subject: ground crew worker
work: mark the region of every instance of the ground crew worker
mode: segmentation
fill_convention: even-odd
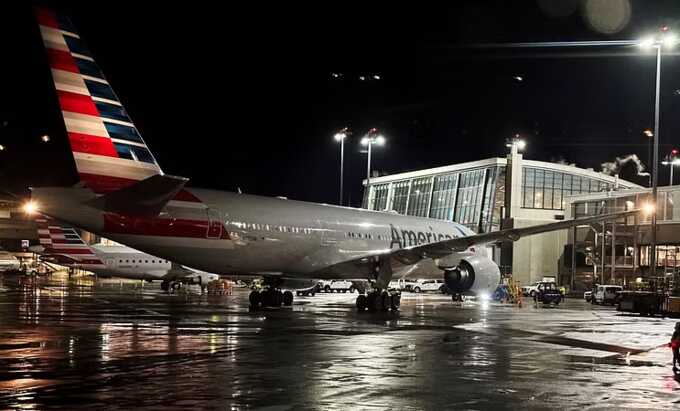
[[[673,369],[674,373],[678,373],[678,367],[680,364],[680,322],[677,322],[675,326],[675,330],[672,336],[671,342],[669,344],[672,350],[673,354]]]

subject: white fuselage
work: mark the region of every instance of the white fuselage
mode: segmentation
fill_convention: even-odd
[[[94,273],[99,276],[109,276],[133,279],[156,280],[161,280],[167,277],[172,268],[171,262],[124,246],[109,246],[98,244],[89,246],[95,254],[103,263],[103,265],[96,264],[87,264],[82,267]]]
[[[139,219],[109,215],[85,204],[95,196],[88,189],[75,188],[35,188],[32,194],[47,214],[150,254],[172,259],[178,263],[209,272],[230,275],[245,274],[264,275],[268,274],[294,278],[368,278],[371,274],[362,266],[343,265],[341,270],[333,269],[342,263],[395,250],[474,234],[471,230],[457,223],[391,213],[282,199],[200,189],[187,189],[201,202],[188,204],[182,201],[172,201],[164,208],[159,217]],[[414,265],[399,268],[393,273],[397,278],[417,271],[419,277],[442,274],[433,260],[425,259]],[[455,254],[461,257],[472,255],[489,257],[486,247],[477,247]],[[155,230],[161,221],[164,225],[163,230]]]

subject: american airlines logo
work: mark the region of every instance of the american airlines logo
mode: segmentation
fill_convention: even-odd
[[[430,231],[419,231],[400,229],[391,224],[390,223],[391,231],[391,241],[390,245],[391,249],[395,244],[400,248],[403,248],[448,240],[454,239],[451,235],[434,232],[433,228],[429,227]]]

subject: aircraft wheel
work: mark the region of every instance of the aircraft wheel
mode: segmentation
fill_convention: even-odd
[[[361,294],[357,297],[356,302],[356,306],[358,311],[363,312],[367,307],[367,303],[368,301],[366,296],[362,294]]]
[[[283,300],[283,305],[286,306],[291,306],[293,303],[294,297],[292,292],[290,291],[285,291],[282,298]]]
[[[376,307],[377,293],[373,292],[369,292],[366,297],[366,306],[369,311],[375,311]]]
[[[400,310],[399,309],[400,305],[400,301],[401,297],[400,294],[395,294],[391,296],[391,301],[390,308],[394,311]]]
[[[387,291],[383,291],[380,295],[380,310],[385,311],[389,310],[392,304],[392,299]]]
[[[274,290],[269,289],[263,292],[263,306],[271,307],[275,305],[275,295]]]
[[[255,290],[251,292],[249,296],[250,307],[256,309],[260,308],[260,304],[262,301],[262,296],[260,292]]]
[[[421,291],[422,290],[418,287],[416,287],[412,290],[416,293],[420,293]]]

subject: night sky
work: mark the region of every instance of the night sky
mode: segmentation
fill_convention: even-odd
[[[69,15],[165,172],[191,178],[190,186],[272,195],[319,202],[338,202],[339,146],[331,136],[346,125],[355,132],[346,148],[345,198],[359,206],[366,169],[366,155],[360,152],[359,139],[369,128],[376,127],[387,137],[387,146],[374,149],[373,168],[387,174],[505,155],[505,139],[519,132],[528,142],[525,158],[548,161],[562,161],[596,169],[617,156],[635,153],[647,164],[648,142],[641,131],[653,125],[655,55],[630,45],[582,49],[552,48],[534,49],[476,47],[488,43],[637,39],[665,25],[680,32],[680,2],[647,0],[533,1],[460,1],[434,6],[336,2],[313,5],[256,5],[219,7],[214,3],[41,2]],[[7,149],[0,153],[0,184],[16,193],[28,185],[73,184],[74,173],[38,29],[28,5],[3,9],[1,26],[5,55],[0,75],[0,143]],[[662,75],[661,158],[680,142],[680,59],[671,52],[664,56]],[[636,177],[633,166],[620,171],[622,177],[645,185],[646,178]],[[668,183],[668,169],[660,167],[660,183]],[[45,132],[53,138],[46,145],[38,139]]]

